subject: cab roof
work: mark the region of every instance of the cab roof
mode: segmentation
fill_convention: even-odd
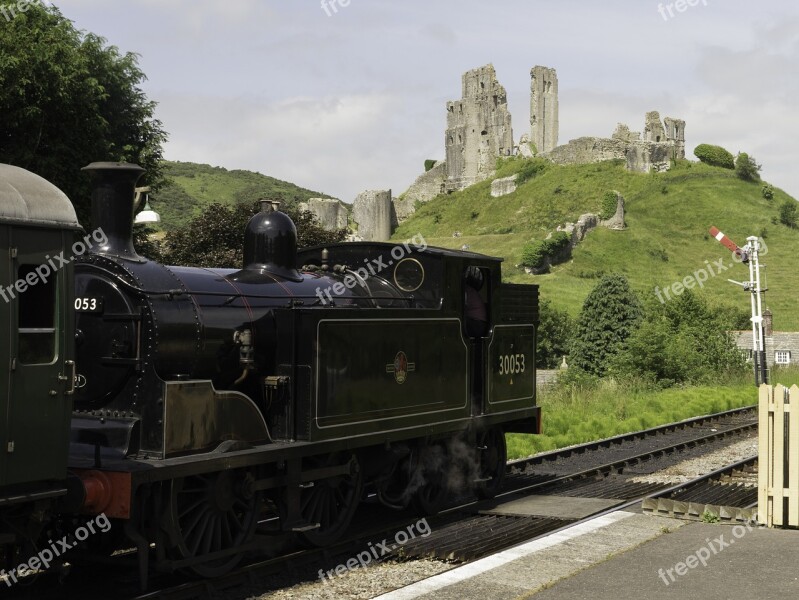
[[[74,208],[67,196],[59,189],[43,178],[22,168],[0,163],[0,223],[10,223],[46,227],[81,229]]]

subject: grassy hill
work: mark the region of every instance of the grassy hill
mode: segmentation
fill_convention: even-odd
[[[279,198],[288,203],[306,200],[311,197],[330,197],[325,194],[311,190],[255,172],[243,170],[230,170],[205,164],[165,161],[165,174],[169,182],[157,192],[151,195],[154,204],[153,208],[162,215],[161,228],[168,229],[181,226],[193,217],[199,215],[205,207],[212,203],[232,204],[253,201],[263,197]]]
[[[430,245],[457,248],[466,243],[472,251],[504,257],[504,278],[512,282],[541,284],[541,295],[576,316],[584,299],[603,274],[615,272],[626,275],[636,290],[653,296],[656,286],[662,289],[710,265],[715,274],[718,259],[729,269],[707,279],[704,290],[727,303],[749,311],[749,294],[726,280],[748,280],[748,267],[732,263],[730,254],[706,232],[714,224],[740,245],[751,235],[763,237],[769,251],[761,260],[766,266],[766,304],[774,313],[774,329],[799,331],[799,318],[793,285],[799,282],[799,232],[775,222],[780,204],[791,197],[775,187],[773,200],[763,199],[760,184],[741,181],[732,171],[683,160],[667,173],[645,174],[627,172],[620,160],[596,164],[569,166],[547,165],[542,172],[521,184],[513,194],[498,198],[490,197],[490,180],[456,193],[440,196],[424,205],[395,232],[394,239],[403,240],[421,232]],[[554,267],[549,274],[528,276],[520,266],[523,245],[532,239],[542,240],[560,224],[576,221],[583,212],[600,213],[601,198],[608,190],[617,190],[625,197],[627,230],[617,232],[598,227],[576,248],[571,261]],[[496,177],[504,177],[530,169],[530,159],[513,158],[501,160]],[[462,237],[452,237],[454,231],[461,231]]]

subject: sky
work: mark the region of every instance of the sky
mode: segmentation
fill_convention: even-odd
[[[640,132],[647,110],[685,120],[688,154],[700,143],[720,144],[732,152],[746,151],[763,165],[763,178],[799,198],[799,4],[793,0],[679,0],[665,3],[652,0],[393,0],[56,0],[52,2],[80,29],[99,34],[122,51],[140,54],[139,64],[148,78],[143,87],[169,135],[165,158],[256,171],[352,202],[360,190],[389,188],[398,196],[422,173],[425,158],[444,159],[445,102],[460,98],[463,72],[492,62],[508,96],[515,140],[529,131],[530,69],[537,64],[557,69],[560,97],[560,144],[581,136],[609,137],[619,121]]]

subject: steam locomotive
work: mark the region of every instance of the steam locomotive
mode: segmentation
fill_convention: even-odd
[[[410,243],[347,243],[297,250],[296,228],[290,218],[268,202],[247,224],[241,269],[168,267],[138,255],[132,242],[135,185],[144,170],[129,163],[94,163],[84,168],[93,178],[91,234],[82,231],[68,197],[45,180],[23,169],[0,164],[0,246],[8,258],[0,261],[0,364],[4,365],[0,411],[0,535],[8,564],[32,554],[38,540],[83,519],[104,515],[118,536],[92,536],[81,545],[94,553],[136,547],[143,582],[152,568],[214,576],[230,570],[245,553],[270,543],[254,533],[267,513],[279,533],[292,532],[310,544],[325,545],[342,535],[365,494],[394,508],[412,504],[427,514],[440,510],[457,487],[488,498],[501,486],[506,461],[505,432],[539,433],[540,411],[535,402],[535,358],[538,299],[537,286],[501,284],[501,259]],[[468,331],[465,316],[466,286],[484,307],[488,326],[481,332]]]

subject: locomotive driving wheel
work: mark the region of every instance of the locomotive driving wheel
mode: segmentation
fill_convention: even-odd
[[[300,503],[300,512],[305,522],[319,525],[319,527],[302,532],[302,536],[312,545],[323,546],[332,543],[341,536],[349,525],[360,501],[362,489],[362,475],[356,456],[332,454],[324,456],[305,459],[305,469],[321,469],[349,464],[348,472],[318,480],[303,488]]]
[[[477,496],[482,499],[493,498],[498,492],[504,480],[507,458],[506,440],[502,428],[494,426],[484,431],[478,436],[477,451],[479,470],[479,477],[475,489]]]
[[[254,480],[251,474],[233,471],[223,471],[178,479],[172,482],[169,507],[174,534],[174,544],[170,553],[172,559],[197,559],[201,561],[186,568],[201,577],[214,577],[229,572],[243,556],[237,553],[201,562],[203,556],[241,546],[251,540],[258,521],[260,503],[258,494],[253,489]]]

